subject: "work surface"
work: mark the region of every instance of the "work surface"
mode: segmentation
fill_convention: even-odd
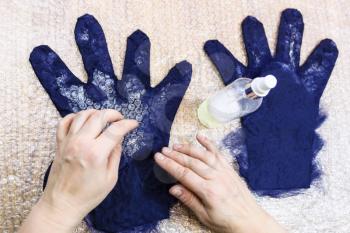
[[[266,1],[200,1],[88,1],[59,0],[42,1],[20,0],[14,1],[2,2],[0,6],[0,101],[0,232],[14,232],[41,195],[43,175],[54,155],[55,147],[55,130],[60,117],[48,96],[38,81],[28,61],[29,55],[34,46],[46,43],[55,50],[77,76],[86,79],[80,55],[75,44],[73,31],[77,17],[87,13],[94,15],[103,27],[116,73],[120,77],[123,62],[127,36],[137,29],[144,31],[150,38],[152,44],[151,53],[151,76],[153,85],[159,82],[173,65],[186,58],[193,66],[193,77],[189,88],[177,114],[171,133],[171,142],[193,142],[197,132],[202,132],[219,144],[222,138],[229,132],[239,127],[238,120],[222,129],[209,130],[200,125],[196,116],[196,108],[206,97],[223,86],[214,67],[204,53],[202,48],[205,40],[217,38],[227,46],[242,61],[246,60],[241,35],[240,23],[248,15],[256,16],[264,25],[270,46],[273,50],[281,11],[290,7],[299,9],[303,15],[305,26],[302,50],[302,62],[320,40],[327,37],[333,39],[337,44],[340,56],[321,100],[321,105],[328,114],[328,118],[318,131],[326,143],[317,158],[324,174],[311,188],[298,195],[279,199],[264,197],[257,197],[258,202],[290,231],[311,233],[316,232],[350,232],[350,125],[349,121],[350,109],[349,105],[350,71],[350,24],[349,17],[350,4],[347,0],[337,1]],[[179,204],[172,209],[170,219],[162,221],[159,226],[160,232],[206,232],[205,228],[199,225],[190,212]],[[77,232],[87,232],[83,223]]]

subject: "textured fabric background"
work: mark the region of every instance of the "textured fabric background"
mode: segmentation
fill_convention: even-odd
[[[47,44],[57,52],[75,74],[86,81],[86,76],[79,53],[75,44],[73,31],[77,17],[87,13],[94,15],[103,27],[116,73],[120,76],[124,55],[127,36],[139,28],[149,35],[152,44],[151,57],[151,74],[153,85],[159,82],[176,62],[186,59],[193,64],[193,74],[192,81],[174,122],[172,133],[171,142],[193,141],[195,133],[202,132],[218,143],[231,130],[240,126],[237,121],[222,129],[208,130],[201,126],[196,117],[196,107],[210,94],[222,87],[218,74],[202,50],[203,43],[209,39],[217,38],[229,48],[242,62],[246,59],[241,37],[240,22],[248,15],[254,15],[264,23],[270,46],[274,49],[277,28],[281,11],[288,7],[298,8],[304,16],[305,27],[302,51],[302,62],[319,41],[327,36],[336,42],[340,52],[336,66],[321,101],[322,106],[328,113],[329,117],[319,130],[326,144],[317,157],[324,173],[320,181],[302,194],[286,198],[278,199],[256,197],[258,201],[291,232],[322,232],[333,233],[350,232],[350,135],[349,126],[350,104],[348,90],[350,86],[350,52],[350,2],[345,0],[333,1],[324,0],[304,1],[261,0],[239,1],[200,0],[192,1],[114,1],[52,0],[46,1],[17,0],[0,2],[0,198],[0,232],[14,232],[28,213],[41,194],[43,174],[54,155],[55,147],[55,127],[60,118],[48,96],[37,80],[28,61],[29,54],[34,46],[41,44]],[[163,221],[159,227],[163,232],[206,232],[205,228],[199,225],[190,212],[178,204],[172,211],[172,219]],[[84,223],[76,231],[86,232]]]

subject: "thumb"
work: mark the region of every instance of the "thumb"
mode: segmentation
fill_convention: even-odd
[[[125,135],[138,126],[138,122],[136,120],[124,119],[112,123],[97,139],[99,142],[106,150],[111,151],[119,144],[121,143]]]

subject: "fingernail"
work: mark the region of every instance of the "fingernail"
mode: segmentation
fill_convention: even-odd
[[[178,149],[179,149],[184,145],[180,144],[174,144],[173,147],[175,150]]]
[[[158,151],[155,155],[156,159],[160,160],[164,160],[165,157],[160,153]]]
[[[202,134],[197,134],[197,136],[198,138],[203,140],[207,140],[207,137]]]
[[[163,147],[163,150],[162,148],[163,153],[168,154],[172,152],[172,150],[171,149],[167,147]]]
[[[182,192],[181,188],[177,187],[174,187],[176,188],[172,188],[170,191],[172,195],[173,193],[173,195],[179,197],[177,196],[181,196],[183,192]]]

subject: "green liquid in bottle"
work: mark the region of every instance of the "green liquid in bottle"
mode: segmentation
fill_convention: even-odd
[[[214,128],[222,126],[223,125],[212,117],[208,110],[208,99],[207,99],[200,105],[197,111],[198,118],[199,120],[205,127],[210,128]]]

